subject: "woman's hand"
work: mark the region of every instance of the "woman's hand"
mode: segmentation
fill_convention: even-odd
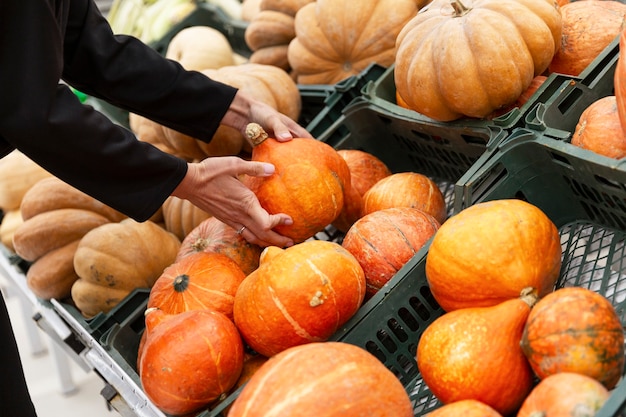
[[[293,241],[289,238],[281,235],[272,230],[279,225],[292,225],[292,219],[286,214],[269,214],[260,204],[254,193],[237,178],[243,174],[255,176],[270,176],[274,171],[274,165],[266,163],[246,161],[237,157],[210,157],[201,162],[188,164],[188,171],[185,177],[171,195],[188,200],[199,208],[212,215],[238,231],[242,230],[241,234],[247,241],[264,247],[273,245],[280,247],[293,246]]]

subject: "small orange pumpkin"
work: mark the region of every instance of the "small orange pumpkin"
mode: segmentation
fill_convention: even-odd
[[[270,415],[281,416],[315,417],[350,416],[413,417],[413,408],[411,400],[397,377],[374,356],[364,349],[354,345],[340,342],[308,343],[307,344],[290,348],[269,359],[251,378],[233,404],[228,417],[265,417]]]
[[[235,295],[234,320],[244,339],[256,352],[269,357],[290,347],[307,343],[325,341],[356,313],[364,300],[366,283],[363,270],[353,255],[340,245],[330,241],[310,240],[282,250],[276,247],[267,247],[262,254],[259,268],[246,277]]]
[[[430,417],[457,417],[461,416],[466,417],[501,417],[503,416],[491,407],[479,401],[469,399],[471,400],[461,400],[444,405],[436,409],[427,415]]]
[[[431,215],[441,224],[447,219],[447,209],[445,199],[442,192],[434,181],[425,175],[415,172],[403,172],[390,175],[380,180],[369,189],[363,196],[363,202],[362,217],[375,211],[387,208],[396,207],[411,207],[420,209]]]
[[[531,309],[537,298],[532,289],[525,289],[518,297],[490,307],[465,308],[446,313],[438,318],[425,329],[418,343],[416,359],[423,381],[443,404],[472,399],[485,403],[503,415],[507,415],[516,411],[533,387],[533,373],[519,345],[525,322]]]
[[[296,244],[312,237],[334,221],[342,211],[344,202],[344,193],[351,186],[349,169],[344,159],[330,145],[312,138],[295,138],[286,142],[280,142],[273,138],[269,138],[259,125],[251,124],[248,127],[249,138],[254,144],[251,160],[272,163],[275,167],[275,171],[270,177],[257,177],[245,176],[243,181],[255,194],[263,207],[270,213],[287,213],[293,220],[293,225],[282,225],[275,228],[278,233],[293,239]]]
[[[624,333],[620,319],[611,303],[603,296],[591,290],[580,287],[565,287],[547,295],[538,302],[530,313],[521,342],[521,346],[537,376],[542,379],[550,375],[561,372],[575,372],[595,378],[609,389],[614,388],[622,375],[625,361],[624,350]]]
[[[435,233],[440,226],[438,221],[431,215],[417,208],[403,207],[396,207],[373,212],[357,220],[345,235],[342,245],[356,258],[363,269],[365,274],[367,285],[366,297],[370,298],[400,270],[422,247]]]
[[[439,228],[432,241],[426,256],[425,273],[434,298],[446,312],[460,308],[493,305],[518,296],[520,291],[527,287],[536,288],[540,297],[552,291],[559,274],[561,259],[560,236],[554,223],[537,207],[525,201],[514,199],[503,199],[474,204],[451,217]]]
[[[233,322],[221,313],[209,310],[192,310],[178,314],[169,315],[157,309],[146,310],[146,339],[141,351],[139,369],[141,384],[148,398],[163,412],[174,415],[182,415],[202,409],[233,387],[240,375],[243,367],[244,351],[242,340]]]
[[[231,227],[214,217],[210,217],[199,224],[193,229],[187,235],[183,240],[179,251],[176,258],[177,261],[188,255],[199,252],[212,252],[224,254],[236,262],[240,267],[246,276],[259,266],[259,260],[262,249],[260,246],[250,243]]]
[[[580,374],[568,372],[561,372],[547,377],[539,382],[528,395],[517,413],[517,417],[554,416],[594,416],[607,400],[610,395],[609,391],[598,381],[590,377]]]
[[[571,141],[572,145],[587,149],[595,153],[609,157],[619,159],[626,156],[626,133],[623,131],[618,112],[616,96],[611,95],[599,99],[595,101],[585,109],[581,115],[573,133]]]
[[[198,252],[183,258],[166,268],[156,281],[151,289],[147,306],[150,308],[155,307],[169,314],[177,314],[185,311],[199,309],[208,309],[218,311],[232,319],[234,298],[237,289],[246,276],[236,262],[223,254],[208,252]]]

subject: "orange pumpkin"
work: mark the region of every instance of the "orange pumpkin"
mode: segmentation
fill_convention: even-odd
[[[434,181],[426,176],[416,172],[403,172],[390,175],[380,180],[369,189],[363,197],[363,202],[362,217],[375,211],[387,208],[396,207],[411,207],[420,209],[431,215],[441,224],[447,219],[447,209],[445,200],[443,194]]]
[[[625,360],[624,351],[624,332],[620,319],[611,303],[603,296],[589,289],[578,287],[565,287],[547,295],[536,304],[528,319],[521,342],[522,349],[528,358],[532,368],[540,379],[559,372],[575,372],[595,378],[609,389],[615,387],[623,372]]]
[[[349,169],[344,159],[330,145],[312,138],[298,138],[285,142],[279,142],[273,138],[269,138],[259,125],[249,124],[250,139],[254,145],[251,160],[272,163],[275,167],[275,173],[268,177],[244,177],[243,181],[257,196],[262,206],[270,213],[286,213],[294,220],[292,225],[282,225],[275,228],[278,233],[293,239],[296,244],[312,237],[334,221],[342,211],[344,202],[344,193],[351,186]]]
[[[519,417],[552,416],[556,417],[581,416],[594,416],[607,400],[610,394],[606,387],[593,378],[575,373],[563,372],[551,375],[542,380],[533,389],[523,403],[516,416]]]
[[[173,315],[169,315],[157,309],[146,310],[146,329],[147,335],[141,352],[139,373],[142,386],[148,398],[163,412],[174,415],[182,415],[202,409],[233,387],[242,371],[244,354],[243,343],[232,321],[219,312],[208,310],[193,310]]]
[[[619,159],[626,156],[626,135],[622,128],[618,112],[616,97],[611,95],[602,98],[595,101],[585,109],[581,115],[573,133],[571,141],[572,145],[587,149],[595,153],[609,157]]]
[[[562,20],[562,37],[555,55],[548,68],[549,72],[577,76],[618,36],[623,29],[626,19],[626,4],[612,0],[586,0],[584,1],[573,1],[563,5],[560,9]]]
[[[211,214],[207,213],[191,203],[190,201],[173,196],[169,196],[162,206],[165,229],[177,236],[182,241],[196,226],[206,219],[211,217]]]
[[[471,400],[461,400],[444,405],[436,409],[427,415],[430,417],[457,417],[461,416],[466,417],[501,417],[503,416],[491,407],[479,401],[469,399]]]
[[[615,93],[618,111],[618,114],[624,135],[626,135],[626,56],[626,28],[621,31],[619,47],[620,53],[615,71],[614,80]]]
[[[245,275],[237,263],[225,255],[211,252],[198,252],[183,258],[166,268],[156,281],[151,289],[147,306],[150,308],[155,307],[169,314],[177,314],[185,311],[199,309],[208,309],[220,312],[232,319],[234,298],[237,289],[245,277]]]
[[[475,0],[471,2],[463,0],[444,1],[434,0],[403,27],[397,37],[394,76],[397,91],[408,107],[435,120],[449,121],[465,117],[485,118],[496,110],[511,104],[528,88],[535,76],[543,73],[553,58],[561,39],[561,18],[556,2],[541,0]]]
[[[533,373],[519,345],[525,323],[532,306],[537,299],[533,289],[526,289],[518,298],[508,300],[494,306],[459,309],[440,316],[425,329],[418,343],[416,359],[423,381],[443,404],[470,399],[480,401],[488,405],[504,416],[516,411],[533,387]]]
[[[338,218],[333,222],[333,226],[345,233],[361,216],[363,201],[363,195],[375,184],[380,180],[390,175],[391,172],[384,162],[372,154],[367,152],[355,149],[345,149],[336,151],[346,162],[350,172],[351,186],[347,194],[344,195],[344,207]]]
[[[254,374],[233,404],[228,417],[265,417],[270,415],[281,416],[315,417],[364,416],[391,417],[413,417],[413,405],[403,386],[394,374],[389,370],[374,356],[360,347],[340,342],[323,342],[293,347],[271,358]]]
[[[398,207],[376,211],[358,219],[345,235],[342,245],[347,250],[356,258],[363,269],[365,274],[367,285],[366,297],[370,298],[400,270],[422,247],[435,233],[440,226],[436,219],[418,208]]]
[[[188,255],[199,252],[212,252],[224,254],[236,262],[246,276],[259,266],[259,260],[262,249],[260,246],[250,243],[246,240],[231,227],[214,217],[210,217],[199,224],[186,235],[181,244],[181,246],[176,258],[177,261]]]
[[[343,324],[358,311],[365,296],[365,278],[363,270],[355,258],[339,244],[330,241],[310,240],[282,250],[276,247],[268,247],[263,251],[259,268],[246,277],[236,293],[234,307],[234,320],[244,339],[256,352],[269,357],[290,347],[302,344],[327,340]]]
[[[505,108],[498,109],[488,117],[493,118],[504,115],[515,108],[520,108],[529,101],[532,97],[548,78],[544,75],[536,75],[529,86],[512,105],[503,107]]]
[[[439,228],[432,241],[426,256],[425,273],[434,298],[445,311],[451,311],[459,308],[494,305],[511,298],[516,298],[522,289],[529,287],[536,288],[540,297],[552,291],[559,274],[561,259],[560,236],[554,223],[536,206],[518,199],[504,199],[478,203],[466,208],[450,218]]]

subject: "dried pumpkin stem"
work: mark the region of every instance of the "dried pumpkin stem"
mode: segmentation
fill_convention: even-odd
[[[253,146],[257,146],[261,143],[268,138],[268,135],[260,125],[256,123],[249,123],[246,127],[246,136],[249,141]]]
[[[468,13],[471,9],[461,2],[461,0],[451,0],[450,4],[454,10],[454,17],[460,17]]]
[[[520,298],[532,308],[537,302],[539,297],[536,289],[532,287],[525,287],[520,293]]]

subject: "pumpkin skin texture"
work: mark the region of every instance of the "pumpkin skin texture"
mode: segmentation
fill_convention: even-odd
[[[284,250],[276,247],[269,247],[264,250],[259,268],[245,278],[235,295],[234,320],[244,339],[254,351],[269,357],[293,346],[327,340],[342,325],[357,312],[364,299],[366,282],[363,270],[355,258],[339,244],[328,241],[311,240],[295,245]]]
[[[561,254],[560,237],[556,226],[539,208],[521,200],[505,199],[478,203],[463,210],[450,218],[439,228],[432,241],[426,256],[425,274],[434,298],[445,311],[452,311],[459,308],[493,305],[518,296],[521,290],[527,287],[535,288],[541,298],[553,290],[561,265]]]
[[[616,96],[611,95],[599,99],[595,101],[585,109],[581,115],[573,133],[571,141],[572,145],[587,149],[595,153],[609,157],[619,159],[626,156],[626,135],[623,130],[619,117],[616,99]]]
[[[205,407],[224,393],[228,392],[236,382],[242,370],[244,354],[243,343],[232,321],[219,312],[207,310],[193,310],[173,315],[169,315],[157,309],[146,311],[146,329],[147,335],[141,356],[139,374],[144,391],[150,400],[161,410],[172,415],[184,415]],[[159,313],[166,317],[158,317]]]
[[[173,196],[169,196],[162,206],[165,229],[174,234],[182,241],[191,231],[203,221],[213,216],[197,207],[187,200]]]
[[[184,28],[175,34],[168,45],[165,57],[179,62],[185,69],[190,70],[200,71],[211,68],[218,68],[230,65],[235,65],[234,53],[228,39],[223,33],[216,29],[208,26],[199,25]]]
[[[422,247],[436,232],[440,225],[435,218],[419,209],[407,207],[398,207],[376,211],[361,218],[349,229],[344,238],[342,245],[357,259],[365,274],[367,285],[366,298],[370,298],[400,270]]]
[[[363,201],[363,195],[375,184],[380,180],[392,174],[387,165],[371,153],[355,149],[344,149],[336,151],[346,162],[350,171],[351,187],[348,193],[344,195],[344,208],[333,224],[337,229],[345,233],[361,216]]]
[[[517,298],[508,300],[491,307],[470,307],[443,314],[427,327],[419,340],[416,357],[418,367],[424,382],[435,396],[444,404],[470,399],[480,401],[488,405],[503,415],[507,415],[517,410],[532,388],[534,375],[519,345],[525,322],[533,304],[537,298],[529,288]]]
[[[180,241],[176,236],[151,221],[137,222],[129,218],[117,223],[109,223],[89,231],[81,240],[74,256],[74,268],[79,277],[72,287],[72,298],[83,315],[90,317],[100,312],[108,312],[135,288],[151,288],[166,267],[172,264],[180,247]]]
[[[408,207],[417,208],[431,215],[441,224],[447,219],[447,209],[445,200],[443,194],[434,181],[422,174],[414,172],[402,172],[390,175],[380,180],[369,189],[363,196],[363,203],[362,216],[366,215],[378,210],[395,207]]]
[[[210,217],[199,224],[184,238],[176,258],[176,262],[186,256],[199,252],[212,252],[224,254],[237,263],[246,276],[258,267],[262,247],[248,242],[231,227],[214,217]]]
[[[474,0],[471,7],[457,0],[450,2],[435,0],[403,27],[396,40],[396,53],[394,73],[396,89],[409,108],[438,121],[451,121],[464,117],[485,118],[496,110],[511,104],[529,87],[534,76],[541,74],[548,68],[561,40],[561,17],[556,3],[544,0]]]
[[[53,175],[38,165],[24,154],[16,149],[0,159],[0,208],[4,211],[19,209],[21,204],[22,199],[26,192],[40,180]]]
[[[574,416],[583,417],[593,417],[611,395],[603,385],[593,378],[581,374],[566,372],[561,372],[547,377],[539,382],[530,393],[518,411],[517,417],[533,417],[537,416],[566,417]]]
[[[255,193],[262,207],[271,214],[286,213],[293,219],[293,224],[276,226],[275,231],[290,238],[296,243],[300,243],[312,237],[334,221],[342,211],[344,203],[344,194],[351,186],[350,171],[344,159],[330,145],[312,138],[296,138],[282,143],[273,138],[267,138],[253,147],[251,160],[261,162],[267,162],[274,165],[275,171],[271,176],[263,177],[245,176],[242,181]],[[250,133],[254,139],[257,132]]]
[[[622,127],[623,133],[626,137],[626,57],[626,53],[622,51],[626,51],[626,27],[621,31],[619,45],[620,55],[615,69],[614,82],[615,94],[618,112],[618,116]]]
[[[429,413],[429,417],[456,417],[460,416],[467,417],[502,417],[502,415],[488,405],[476,400],[462,400],[454,402],[442,406]]]
[[[410,400],[400,381],[378,359],[362,348],[342,342],[325,342],[308,344],[291,348],[269,359],[252,377],[232,405],[228,417],[267,417],[271,416],[326,417],[353,416],[399,417],[413,417],[413,408]]]
[[[183,258],[166,268],[151,288],[147,308],[156,307],[169,314],[175,314],[194,309],[209,309],[222,313],[231,319],[235,294],[245,275],[239,266],[232,259],[222,254],[207,252],[199,252]]]
[[[610,0],[593,0],[581,2],[574,1],[564,5],[560,8],[562,18],[562,37],[557,51],[549,67],[549,71],[563,74],[577,76],[618,36],[625,26],[626,22],[626,4]]]
[[[522,349],[527,356],[533,370],[538,377],[543,379],[550,375],[561,372],[574,372],[594,378],[610,389],[615,387],[624,370],[624,333],[620,319],[611,303],[603,296],[586,288],[576,287],[565,287],[547,295],[536,304],[528,319],[521,342]]]
[[[372,63],[387,67],[394,63],[395,41],[400,29],[418,12],[417,5],[414,0],[359,0],[359,7],[354,7],[351,3],[340,0],[319,0],[304,6],[297,12],[294,23],[296,35],[289,45],[288,52],[288,60],[297,77],[298,84],[334,84],[353,75],[357,75]]]

